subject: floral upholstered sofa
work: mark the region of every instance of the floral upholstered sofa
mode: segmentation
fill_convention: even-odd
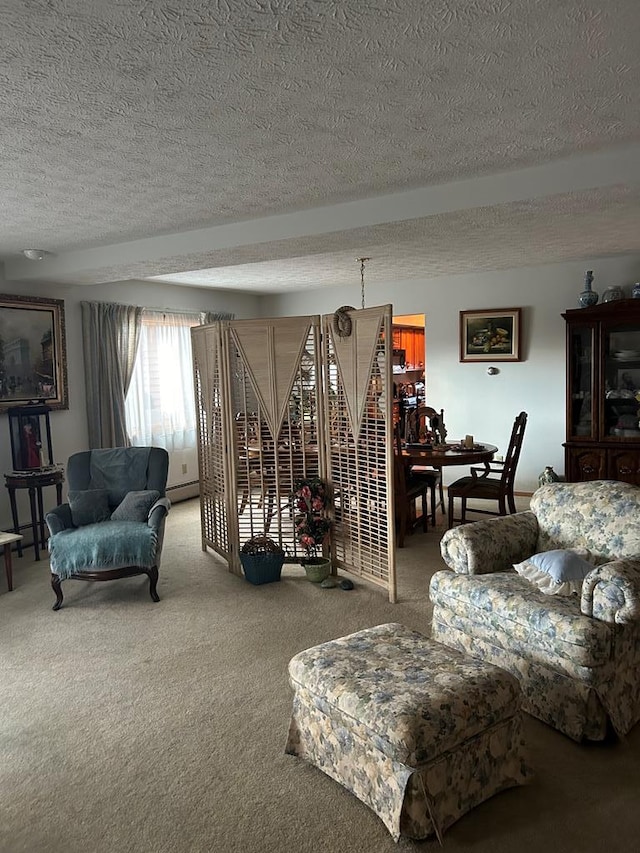
[[[525,710],[576,740],[602,740],[610,724],[618,735],[625,735],[640,718],[640,487],[616,481],[596,481],[580,483],[555,483],[541,487],[533,494],[529,511],[464,525],[446,531],[441,541],[441,554],[452,571],[439,571],[433,575],[429,589],[433,608],[432,638],[437,641],[508,670],[519,678],[523,692]],[[584,578],[574,582],[573,594],[550,594],[548,586],[542,592],[537,573],[527,575],[524,569],[530,559],[577,553],[579,548],[587,563]]]

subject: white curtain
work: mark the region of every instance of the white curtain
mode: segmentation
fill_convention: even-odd
[[[194,314],[149,311],[145,310],[143,314],[136,362],[125,402],[127,429],[133,446],[160,446],[171,452],[196,447],[196,424],[193,382],[193,369],[190,328],[201,323],[202,315]]]

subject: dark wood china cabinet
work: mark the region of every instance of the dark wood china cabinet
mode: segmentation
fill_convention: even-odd
[[[566,322],[567,370],[567,403],[565,455],[565,473],[567,481],[584,481],[600,479],[614,479],[640,485],[640,299],[622,299],[586,308],[568,310],[562,315]]]

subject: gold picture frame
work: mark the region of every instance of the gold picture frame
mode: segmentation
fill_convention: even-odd
[[[514,362],[522,360],[521,320],[522,308],[512,308],[460,311],[460,362]]]
[[[64,300],[0,294],[0,412],[5,412],[8,408],[36,402],[45,404],[52,409],[68,409],[68,396]]]

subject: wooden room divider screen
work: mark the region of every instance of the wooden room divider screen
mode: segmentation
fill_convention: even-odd
[[[331,555],[335,567],[386,588],[391,602],[396,600],[393,493],[391,305],[349,312],[350,334],[335,322],[334,315],[219,322],[192,329],[194,376],[198,425],[202,548],[210,548],[227,560],[230,571],[241,574],[239,552],[244,541],[264,532],[285,548],[290,563],[305,556],[295,538],[291,497],[296,480],[317,475],[329,484],[332,497]]]

